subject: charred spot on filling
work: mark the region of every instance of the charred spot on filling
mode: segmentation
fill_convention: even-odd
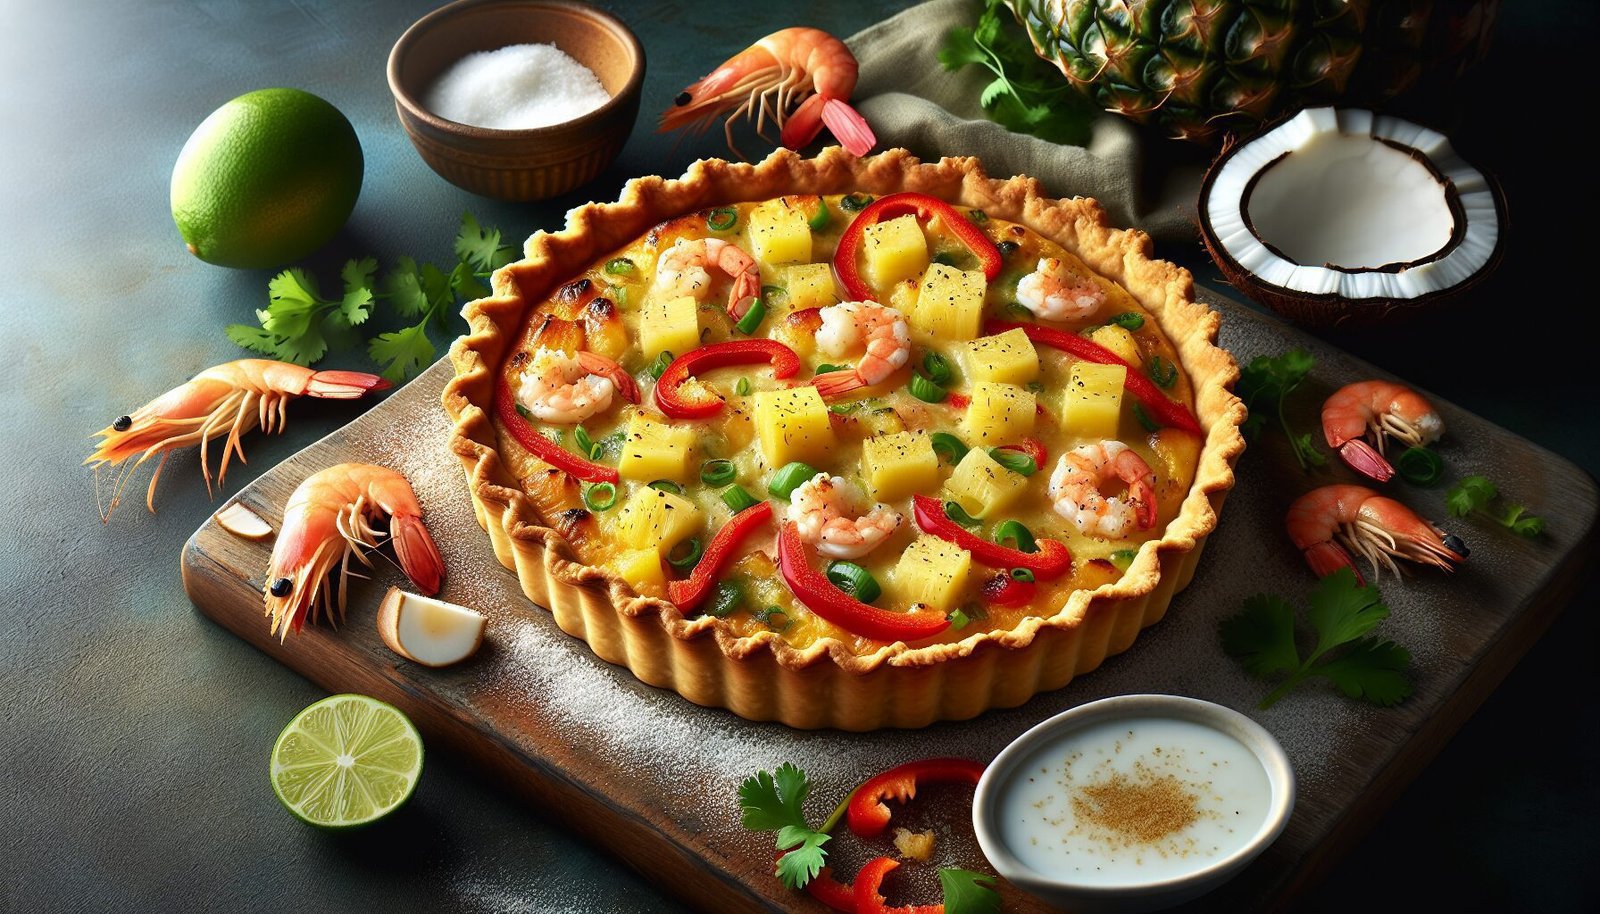
[[[564,525],[575,526],[582,523],[591,517],[591,512],[582,508],[573,508],[562,511],[558,516],[558,520]]]
[[[529,353],[524,350],[520,350],[512,355],[509,364],[511,368],[515,369],[520,368],[529,357]]]
[[[615,305],[608,297],[597,297],[588,304],[588,311],[591,316],[599,320],[607,321],[616,316],[617,312]]]
[[[288,577],[280,577],[271,582],[269,589],[271,596],[280,598],[288,596],[291,592],[293,588],[293,581]]]
[[[562,303],[573,303],[581,300],[593,290],[593,284],[589,278],[583,278],[567,284],[558,290],[557,297]]]

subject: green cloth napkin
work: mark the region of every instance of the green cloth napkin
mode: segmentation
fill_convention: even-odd
[[[937,53],[949,29],[976,24],[980,7],[971,0],[930,0],[855,34],[847,42],[860,61],[860,77],[852,102],[874,128],[881,149],[902,146],[922,158],[935,160],[944,155],[977,155],[991,176],[1029,175],[1040,180],[1050,195],[1095,197],[1108,211],[1114,225],[1139,227],[1161,240],[1192,240],[1196,234],[1194,215],[1205,155],[1183,143],[1162,138],[1110,113],[1096,118],[1088,147],[1065,146],[1012,132],[988,119],[977,102],[989,75],[975,66],[952,74],[938,62]]]

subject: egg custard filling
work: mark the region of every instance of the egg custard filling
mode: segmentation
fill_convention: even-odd
[[[582,563],[615,571],[638,595],[671,601],[685,617],[713,615],[739,638],[769,631],[797,649],[829,637],[861,656],[892,642],[947,643],[1058,612],[1072,593],[1119,580],[1143,542],[1160,538],[1192,488],[1203,442],[1190,378],[1157,320],[1127,291],[1033,229],[918,193],[787,196],[708,209],[664,221],[633,242],[598,259],[531,307],[495,378],[501,457],[542,521],[562,536]]]

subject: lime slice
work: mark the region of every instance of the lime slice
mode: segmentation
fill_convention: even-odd
[[[292,814],[311,825],[335,829],[360,826],[376,821],[405,803],[413,791],[422,771],[423,749],[420,735],[406,716],[391,705],[363,695],[341,694],[322,699],[301,711],[279,735],[271,753],[270,776],[275,793]]]

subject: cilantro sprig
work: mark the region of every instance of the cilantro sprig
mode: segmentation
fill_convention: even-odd
[[[1000,898],[994,887],[995,881],[993,876],[968,870],[950,867],[940,869],[939,876],[943,897],[945,914],[997,914],[1000,910]]]
[[[1521,536],[1532,538],[1543,533],[1545,524],[1544,518],[1529,513],[1525,507],[1519,504],[1507,503],[1496,507],[1500,494],[1497,486],[1486,477],[1478,475],[1464,477],[1447,492],[1446,499],[1447,507],[1452,515],[1463,518],[1475,513],[1485,517]]]
[[[299,365],[312,365],[333,349],[348,349],[360,339],[356,328],[367,323],[379,302],[387,302],[394,315],[411,323],[398,330],[381,333],[368,342],[368,355],[382,367],[382,376],[400,383],[433,361],[437,352],[427,333],[431,326],[443,334],[460,303],[490,294],[482,280],[517,257],[515,248],[503,244],[500,230],[481,226],[469,211],[463,215],[453,246],[457,261],[448,273],[432,264],[401,256],[379,284],[377,258],[351,259],[341,269],[342,293],[338,298],[323,298],[315,279],[303,268],[286,269],[269,280],[267,308],[257,310],[258,325],[234,324],[225,329],[227,337],[242,348]]]
[[[1313,444],[1311,432],[1296,433],[1286,418],[1285,401],[1304,381],[1315,364],[1315,359],[1306,350],[1297,348],[1277,356],[1259,356],[1243,369],[1237,387],[1238,394],[1248,408],[1249,416],[1242,426],[1243,433],[1253,441],[1273,416],[1292,445],[1295,457],[1302,470],[1324,466],[1328,458]]]
[[[1089,139],[1089,125],[1096,111],[1056,69],[1037,55],[1029,42],[1017,34],[1018,27],[1001,0],[987,0],[974,28],[953,28],[947,35],[937,57],[946,70],[956,71],[968,66],[981,66],[994,76],[980,94],[980,105],[992,120],[1014,132],[1032,135],[1057,144],[1084,145]]]
[[[1276,595],[1260,594],[1245,600],[1242,613],[1222,621],[1219,630],[1225,652],[1238,659],[1249,674],[1265,678],[1287,675],[1258,705],[1266,710],[1299,685],[1313,678],[1326,678],[1352,699],[1362,699],[1384,707],[1396,705],[1411,695],[1413,687],[1406,675],[1411,653],[1396,643],[1367,635],[1391,613],[1375,586],[1360,586],[1352,569],[1343,568],[1321,579],[1309,596],[1309,608],[1305,615],[1317,637],[1310,653],[1303,656],[1296,640],[1296,607]]]

